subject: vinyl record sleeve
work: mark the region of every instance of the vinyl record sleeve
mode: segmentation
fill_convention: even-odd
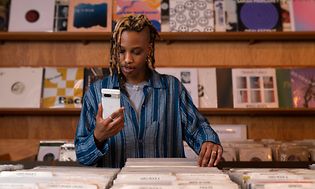
[[[171,32],[215,32],[215,26],[214,22],[215,18],[214,14],[214,5],[213,0],[201,0],[197,1],[183,0],[170,0],[170,18],[169,27]]]
[[[1,89],[0,98],[0,108],[39,108],[40,106],[41,93],[43,77],[43,68],[33,68],[19,67],[17,68],[0,68],[0,85]]]
[[[198,68],[198,87],[199,107],[202,108],[217,108],[217,89],[216,72],[215,68]]]
[[[292,31],[315,31],[315,24],[314,20],[315,16],[315,1],[313,0],[290,0],[292,1],[291,10],[291,15],[290,13],[292,24]]]
[[[42,106],[46,108],[81,108],[82,104],[83,86],[83,74],[84,70],[83,68],[59,67],[45,67],[44,80],[43,93]]]
[[[239,31],[251,31],[255,32],[264,31],[282,31],[281,12],[280,4],[278,0],[237,0],[238,27]]]
[[[149,0],[151,1],[145,0],[115,0],[113,4],[113,19],[116,20],[122,16],[126,16],[132,14],[142,14],[146,15],[153,25],[157,30],[157,31],[161,31],[161,0]]]
[[[73,32],[112,32],[112,0],[72,0],[69,2],[68,25],[67,30]]]
[[[233,93],[233,100],[235,108],[278,108],[278,99],[276,77],[275,68],[233,68],[232,71]]]
[[[27,0],[27,3],[25,3],[25,0],[11,0],[10,16],[9,23],[9,31],[19,31],[24,32],[31,31],[52,32],[53,30],[54,20],[55,0]]]
[[[291,69],[291,86],[293,103],[293,107],[298,108],[304,107],[305,108],[311,108],[315,107],[315,69],[313,68],[294,68],[296,69]]]
[[[155,70],[160,73],[163,74],[171,75],[179,79],[185,87],[191,96],[194,104],[197,107],[199,107],[198,90],[198,73],[197,68],[191,68],[185,67],[187,68],[156,68]]]

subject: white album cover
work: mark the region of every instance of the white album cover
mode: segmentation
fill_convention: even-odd
[[[198,71],[198,87],[199,107],[202,108],[216,108],[218,107],[217,102],[217,90],[216,73],[216,69],[214,68],[199,68]]]
[[[171,75],[179,79],[185,87],[191,96],[194,104],[197,108],[199,107],[198,90],[198,73],[197,68],[191,68],[185,67],[187,68],[156,68],[155,70],[160,73],[163,74]]]
[[[24,32],[31,31],[52,32],[53,30],[54,20],[55,0],[26,0],[28,1],[22,0],[11,0],[10,11],[9,27],[8,31],[20,31]]]
[[[278,108],[278,98],[276,78],[275,69],[273,68],[256,68],[258,69],[252,68],[233,68],[232,71],[233,100],[234,108]]]
[[[169,24],[169,28],[171,32],[214,32],[214,13],[213,0],[201,0],[197,1],[185,0],[169,0],[170,7],[169,11],[170,19]]]
[[[218,134],[221,141],[243,141],[247,140],[247,126],[244,124],[211,124],[212,129]]]
[[[13,68],[0,68],[0,86],[1,90],[0,97],[0,108],[39,108],[40,106],[41,93],[43,72],[43,68],[35,68],[17,67]]]

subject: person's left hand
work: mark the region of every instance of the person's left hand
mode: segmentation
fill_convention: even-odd
[[[199,166],[204,167],[212,167],[217,165],[222,157],[223,149],[220,145],[216,144],[213,143],[208,141],[203,143],[200,151],[199,156],[198,162]]]

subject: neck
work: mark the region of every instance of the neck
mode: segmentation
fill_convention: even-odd
[[[136,78],[126,78],[126,81],[127,83],[135,85],[143,82],[148,81],[149,78],[151,73],[150,71],[146,71],[144,75],[140,77]]]

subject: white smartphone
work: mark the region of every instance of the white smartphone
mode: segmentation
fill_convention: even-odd
[[[120,107],[120,90],[116,89],[107,89],[103,88],[102,90],[101,88],[102,98],[101,98],[103,110],[102,118],[105,119],[110,116],[113,112],[117,111]]]

